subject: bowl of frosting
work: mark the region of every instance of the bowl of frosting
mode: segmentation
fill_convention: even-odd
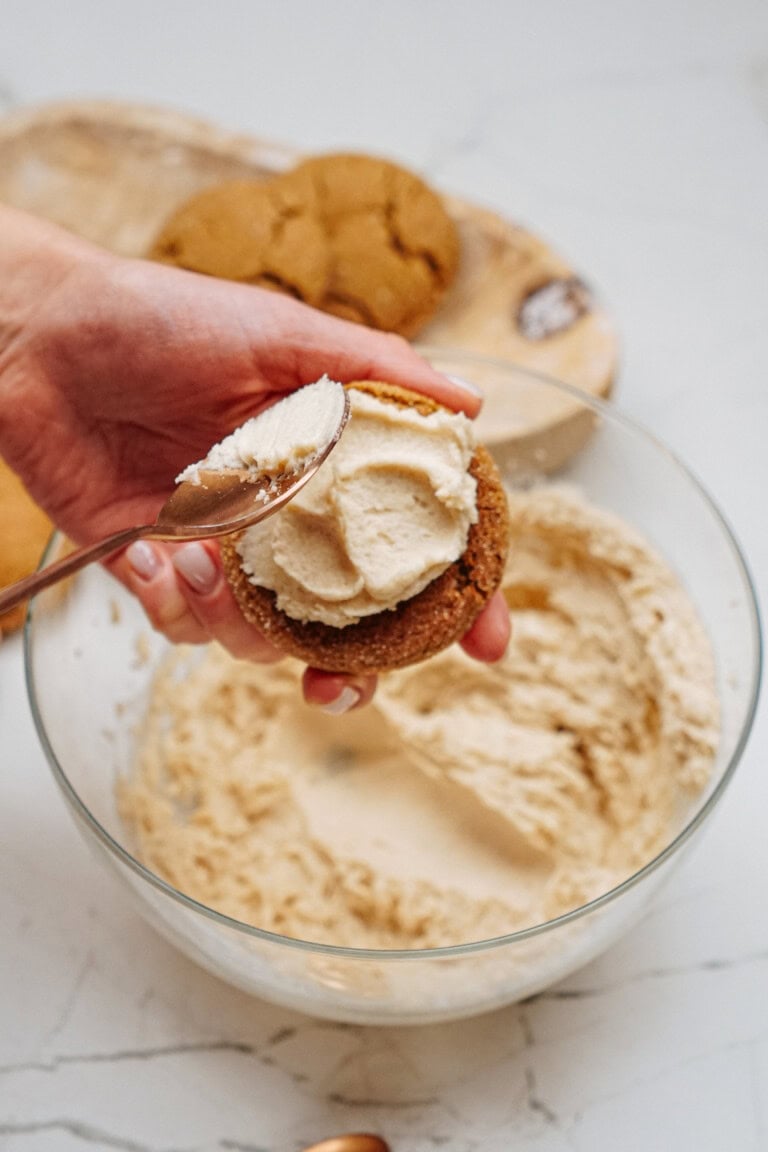
[[[714,812],[741,758],[753,720],[760,680],[760,635],[754,591],[740,548],[712,499],[673,453],[611,406],[528,370],[466,353],[424,349],[439,370],[477,383],[487,399],[474,431],[501,472],[509,509],[509,547],[501,586],[512,621],[508,653],[494,665],[473,661],[455,644],[426,659],[382,674],[373,703],[343,716],[326,715],[302,702],[298,659],[265,666],[234,660],[218,647],[175,648],[150,629],[137,603],[99,567],[34,600],[25,632],[26,675],[37,731],[65,800],[82,833],[151,923],[196,962],[255,996],[321,1017],[358,1023],[417,1024],[474,1015],[526,997],[565,976],[610,946],[640,915]]]

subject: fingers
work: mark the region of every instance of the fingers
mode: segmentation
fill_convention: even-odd
[[[307,702],[318,706],[324,711],[332,715],[340,715],[357,707],[361,707],[370,702],[375,692],[376,676],[347,676],[325,672],[312,668],[306,668],[303,677],[303,691]]]
[[[187,544],[175,548],[139,540],[110,566],[140,600],[153,626],[175,643],[205,643],[215,638],[236,657],[261,662],[271,662],[280,658],[280,654],[258,631],[244,620],[226,581],[218,559],[218,549],[213,542]]]
[[[191,611],[179,586],[168,552],[163,548],[145,541],[138,541],[108,565],[111,570],[140,600],[153,627],[164,634],[174,643],[202,643],[210,637]]]
[[[209,637],[215,639],[239,659],[249,659],[259,663],[275,662],[283,655],[253,626],[244,619],[222,570],[217,546],[213,540],[186,544],[174,549],[171,560],[174,571],[180,579],[180,590],[195,618],[206,631]]]
[[[381,380],[422,392],[451,408],[475,418],[482,404],[482,392],[470,382],[445,376],[430,366],[404,338],[394,334],[377,331],[308,309],[303,305],[284,297],[271,300],[278,329],[300,330],[301,341],[293,340],[299,349],[298,367],[302,377],[313,378],[323,372],[343,382],[358,379]]]
[[[267,664],[278,660],[283,656],[257,629],[244,620],[221,568],[218,549],[214,541],[196,542],[170,548],[140,540],[112,565],[116,573],[139,598],[153,626],[175,643],[205,643],[215,638],[236,658]],[[303,683],[304,699],[334,716],[369,703],[375,691],[376,677],[348,677],[309,668],[304,671]]]
[[[344,379],[360,378],[361,354],[365,349],[364,378],[384,381],[422,392],[452,409],[464,412],[474,419],[482,406],[482,392],[469,381],[443,375],[430,366],[402,337],[365,330],[365,345],[360,345],[359,326],[350,324],[343,327],[353,329],[352,333],[345,332],[344,337],[352,345],[346,349],[343,340],[334,346],[334,358],[337,362],[336,373]],[[350,377],[350,371],[355,372],[355,377]]]
[[[480,411],[483,395],[480,389],[469,381],[454,376],[448,377],[437,371],[425,360],[415,352],[409,343],[399,336],[382,333],[368,333],[374,337],[367,348],[369,354],[368,379],[381,380],[425,393],[440,403],[474,418]]]
[[[496,591],[460,642],[463,649],[471,657],[484,663],[493,663],[502,658],[506,651],[511,633],[509,611],[502,593]]]

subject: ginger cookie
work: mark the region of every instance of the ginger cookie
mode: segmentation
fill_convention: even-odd
[[[459,262],[459,234],[441,199],[424,181],[408,170],[386,160],[362,154],[330,154],[311,157],[273,182],[294,211],[306,211],[322,225],[331,274],[319,307],[332,314],[379,329],[413,336],[435,312],[455,277]]]
[[[280,290],[336,316],[383,330],[413,335],[434,313],[456,274],[459,258],[458,233],[441,200],[419,177],[396,164],[366,155],[342,154],[312,157],[280,177],[263,181],[231,181],[205,189],[182,204],[168,219],[148,251],[152,259],[205,274]]]
[[[456,275],[459,255],[458,233],[438,194],[416,175],[390,161],[352,152],[311,157],[274,181],[296,209],[307,209],[321,222],[330,264],[329,282],[319,308],[344,319],[408,336],[415,335],[437,309]]]
[[[461,555],[447,563],[414,594],[339,627],[320,619],[302,619],[278,606],[278,592],[254,581],[253,569],[249,575],[245,533],[225,539],[221,547],[224,569],[243,615],[280,649],[321,670],[358,674],[382,672],[424,660],[462,637],[500,583],[507,555],[509,527],[506,495],[494,462],[485,448],[472,444],[466,471],[472,491],[471,521]],[[322,518],[323,499],[341,503],[341,518],[348,528],[345,559],[328,572],[339,572],[338,583],[327,587],[328,612],[335,612],[347,581],[354,602],[356,585],[350,562],[360,551],[354,525],[377,523],[378,541],[364,559],[386,570],[388,547],[395,547],[394,533],[404,538],[409,531],[409,514],[401,515],[387,490],[375,506],[364,503],[367,479],[354,462],[339,465],[327,494],[314,495],[297,515],[305,520],[308,536],[294,539],[294,554],[279,559],[295,577],[308,570],[311,582],[319,580],[328,551],[336,548],[335,528]],[[426,418],[447,410],[423,395],[380,382],[355,382],[347,387]],[[435,544],[422,506],[415,509],[414,551],[427,553]],[[400,446],[393,440],[392,457],[407,459],[414,451],[411,429],[405,429]],[[353,407],[353,414],[337,450],[339,454],[356,420],[370,418]],[[267,547],[279,551],[275,539],[255,538],[256,553],[262,555]],[[464,473],[447,481],[443,472],[442,479],[457,490],[466,480]],[[409,489],[406,506],[427,503]],[[348,493],[343,492],[343,474],[351,478]],[[438,521],[435,534],[438,538],[443,526]],[[424,559],[424,570],[429,572],[429,561]],[[381,552],[374,549],[383,540]]]
[[[323,228],[313,213],[288,205],[270,182],[235,180],[209,187],[184,202],[168,219],[154,241],[148,254],[151,259],[203,274],[279,290],[311,305],[321,303],[328,282],[329,258]]]
[[[52,529],[51,523],[46,515],[33,501],[17,476],[0,457],[0,587],[5,587],[34,571],[38,564]],[[22,625],[25,615],[26,607],[23,603],[0,616],[0,633],[9,633]]]

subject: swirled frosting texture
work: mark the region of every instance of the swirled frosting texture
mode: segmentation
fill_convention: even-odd
[[[351,388],[351,417],[339,443],[316,476],[280,513],[246,531],[238,545],[243,568],[253,583],[274,591],[279,609],[296,620],[321,622],[340,629],[413,597],[450,566],[465,550],[470,527],[476,520],[476,482],[468,472],[475,446],[471,422],[463,415],[440,410],[427,415]]]

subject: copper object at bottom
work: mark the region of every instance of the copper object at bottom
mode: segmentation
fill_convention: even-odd
[[[390,1147],[383,1139],[373,1134],[361,1133],[354,1133],[329,1138],[304,1149],[304,1152],[390,1152]]]

